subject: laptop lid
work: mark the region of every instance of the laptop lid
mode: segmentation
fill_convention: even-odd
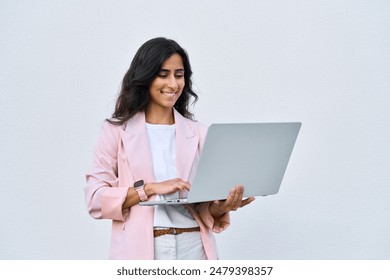
[[[294,122],[292,123],[250,123],[228,124],[212,124],[209,128],[194,180],[187,198],[187,203],[199,202],[226,199],[231,188],[238,184],[245,186],[244,197],[273,195],[278,192],[302,123]]]

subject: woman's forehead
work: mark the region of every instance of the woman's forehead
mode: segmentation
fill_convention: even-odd
[[[163,63],[161,67],[161,69],[170,70],[184,70],[184,66],[182,57],[179,54],[175,53],[170,57],[166,59]]]

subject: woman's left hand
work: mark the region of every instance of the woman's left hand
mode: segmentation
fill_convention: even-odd
[[[243,200],[244,188],[244,187],[240,185],[236,185],[230,192],[226,200],[217,200],[211,203],[209,207],[210,212],[213,217],[217,218],[230,211],[235,211],[239,208],[243,207],[249,204],[255,200],[255,198],[253,197],[249,197]]]

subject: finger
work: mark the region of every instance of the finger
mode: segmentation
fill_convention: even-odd
[[[239,207],[241,203],[240,196],[240,195],[236,193],[234,200],[230,207],[232,209],[230,210],[236,211]]]
[[[229,193],[229,194],[225,200],[217,200],[212,203],[221,211],[224,212],[226,212],[230,210],[230,206],[233,202],[235,189],[231,189]]]
[[[242,198],[243,194],[243,187],[239,185],[238,185],[231,189],[227,198],[225,201],[221,201],[219,202],[219,206],[225,210],[223,211],[229,211],[233,210],[234,211],[238,209],[241,203]]]
[[[240,185],[238,185],[237,188],[238,200],[241,201],[242,201],[244,194],[244,187]]]
[[[236,189],[234,188],[232,189],[231,189],[228,196],[224,202],[223,203],[226,207],[230,207],[234,202],[236,194]]]
[[[235,186],[230,192],[229,195],[224,204],[225,210],[228,211],[235,210],[237,207],[238,209],[239,202],[238,197],[239,199],[239,195],[238,190]]]
[[[191,187],[191,184],[190,186],[189,182],[182,181],[184,182],[182,182],[183,190],[189,191]]]
[[[238,207],[243,207],[249,204],[255,200],[255,197],[251,196],[253,197],[248,197],[247,199],[243,200],[242,201],[240,206]]]
[[[240,206],[242,202],[244,190],[243,186],[238,185],[235,187],[236,193],[235,191],[235,196],[233,202],[231,206],[232,210],[237,210]]]
[[[176,189],[180,190],[184,190],[189,191],[191,186],[190,186],[189,182],[183,181],[182,179],[178,178],[174,179],[175,181],[175,185]]]

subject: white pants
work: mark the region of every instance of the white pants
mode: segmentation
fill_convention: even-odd
[[[176,235],[167,234],[154,238],[154,248],[155,260],[207,260],[201,239],[200,232],[184,232],[184,233]]]

